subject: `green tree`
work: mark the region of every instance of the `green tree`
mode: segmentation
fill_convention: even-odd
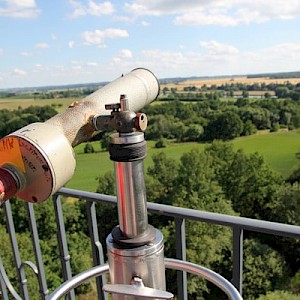
[[[234,159],[228,167],[227,172],[225,170],[222,180],[220,183],[222,185],[227,197],[233,202],[233,208],[243,216],[253,218],[268,220],[270,216],[270,211],[268,204],[270,200],[282,181],[266,164],[263,158],[257,154],[245,155],[242,151],[238,151],[235,155]]]
[[[173,201],[172,197],[174,189],[176,189],[175,181],[177,176],[178,165],[175,160],[168,158],[164,152],[161,152],[152,156],[153,166],[148,167],[147,172],[147,197],[148,201],[165,204],[171,205]]]
[[[248,120],[244,123],[242,135],[248,136],[249,135],[255,134],[257,132],[257,128],[256,127],[252,122],[251,120]]]
[[[185,139],[188,141],[198,141],[200,140],[202,135],[204,131],[203,127],[201,125],[197,124],[190,124],[187,129],[185,135]]]
[[[165,148],[166,147],[166,143],[165,138],[164,140],[161,136],[155,144],[155,148]]]
[[[234,151],[232,144],[218,142],[214,142],[212,145],[207,147],[204,151],[211,154],[214,158],[217,177],[218,182],[226,196],[226,198],[231,200],[234,210],[242,215],[242,216],[267,220],[270,219],[271,210],[269,206],[269,202],[279,187],[283,182],[282,178],[270,169],[270,168],[265,162],[262,156],[257,153],[246,155],[242,150]]]
[[[214,121],[210,122],[206,128],[205,129],[205,135],[206,139],[211,140],[215,139],[226,140],[230,140],[236,137],[240,136],[243,130],[243,123],[239,116],[236,113],[228,111],[223,113],[217,117]]]
[[[270,115],[270,111],[267,109],[259,107],[244,107],[239,110],[239,115],[243,122],[247,122],[245,121],[250,120],[255,125],[257,129],[261,130],[265,129],[269,129],[271,126]]]
[[[110,137],[111,133],[106,132],[104,133],[103,133],[100,140],[101,148],[104,151],[108,151],[110,141]]]
[[[273,123],[271,127],[270,132],[277,132],[280,128],[280,126],[278,122],[274,122],[276,123]]]
[[[90,143],[86,143],[84,147],[84,153],[94,153],[95,151],[93,145]]]
[[[300,226],[300,187],[298,182],[293,184],[285,183],[278,186],[272,198],[267,205],[270,212],[268,218],[271,221]],[[291,270],[292,275],[296,273],[300,268],[300,259],[298,254],[300,250],[300,243],[299,239],[284,238],[280,238],[274,239],[269,238],[268,243],[275,249],[276,249],[284,255],[287,262]]]
[[[55,115],[57,114],[57,112],[54,108],[49,105],[44,105],[46,106],[31,106],[27,108],[23,109],[22,113],[25,114],[29,113],[29,114],[37,116],[39,120],[39,122],[43,122],[49,119]]]
[[[298,270],[298,271],[292,279],[290,284],[291,290],[294,292],[292,293],[299,294],[300,296],[300,270]]]
[[[268,92],[267,91],[264,95],[264,98],[269,99],[271,99],[271,94]]]
[[[175,187],[172,194],[173,201],[173,205],[207,211],[229,214],[235,214],[232,209],[230,201],[226,200],[222,191],[215,179],[212,157],[194,150],[182,156],[181,161],[175,181]],[[222,273],[224,271],[220,264],[231,247],[231,233],[229,229],[219,226],[213,226],[198,222],[186,222],[187,259],[192,262],[206,266]],[[208,291],[207,283],[196,277],[192,277],[189,281],[188,289],[190,297],[197,299],[202,299],[203,293]],[[174,256],[174,225],[170,224],[165,230],[166,234],[166,252],[167,256]]]
[[[243,90],[242,93],[242,97],[245,98],[249,98],[249,92],[245,90]]]
[[[272,292],[267,292],[267,294],[266,295],[262,295],[257,298],[257,300],[298,300],[300,299],[300,295],[294,294],[287,291],[276,291]]]
[[[275,95],[279,98],[287,98],[289,94],[289,89],[286,87],[280,87],[280,86],[276,88],[275,91]]]
[[[267,291],[271,291],[276,289],[280,289],[287,284],[287,277],[288,275],[285,260],[279,253],[267,245],[263,244],[258,241],[248,239],[244,241],[244,265],[243,278],[244,276],[243,285],[243,293],[244,299],[253,300],[257,298],[261,294],[265,294]]]

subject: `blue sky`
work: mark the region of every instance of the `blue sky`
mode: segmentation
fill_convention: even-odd
[[[207,76],[275,72],[300,71],[300,0],[151,0],[120,0],[110,1],[88,0],[0,0],[0,88],[37,86],[109,81],[137,67],[148,67],[158,78],[196,76]]]

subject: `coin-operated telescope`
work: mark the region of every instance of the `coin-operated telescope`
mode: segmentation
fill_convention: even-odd
[[[0,202],[3,202],[15,195],[28,202],[41,202],[47,199],[72,178],[75,168],[75,161],[73,147],[89,139],[96,133],[95,129],[89,121],[91,116],[106,114],[105,105],[110,103],[112,99],[117,99],[125,92],[129,98],[128,105],[132,111],[137,111],[157,98],[159,91],[159,84],[157,78],[148,69],[138,68],[112,82],[80,101],[76,101],[66,110],[43,123],[33,123],[14,132],[0,140]]]

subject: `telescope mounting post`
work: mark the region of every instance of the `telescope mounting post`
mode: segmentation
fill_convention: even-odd
[[[120,103],[109,104],[104,107],[108,110],[112,110],[111,115],[107,116],[99,115],[92,118],[93,127],[97,130],[117,130],[117,133],[111,135],[109,147],[110,159],[114,161],[114,165],[116,182],[119,225],[115,227],[107,238],[108,259],[110,272],[111,284],[104,285],[104,290],[111,293],[114,300],[149,299],[173,299],[173,294],[166,292],[163,236],[161,232],[148,224],[146,192],[144,178],[144,166],[143,161],[146,156],[146,143],[143,132],[147,126],[147,115],[140,113],[135,113],[129,110],[127,95],[120,95]]]

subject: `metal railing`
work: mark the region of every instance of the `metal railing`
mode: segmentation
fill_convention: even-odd
[[[243,264],[243,234],[245,230],[248,231],[268,234],[286,237],[300,238],[300,227],[296,226],[272,222],[257,220],[246,218],[206,212],[154,203],[148,203],[148,213],[151,213],[174,218],[175,222],[176,236],[176,258],[182,260],[186,260],[185,221],[190,220],[225,226],[232,228],[233,236],[233,265],[232,282],[240,292],[242,292]],[[35,257],[35,263],[28,261],[22,262],[14,225],[10,203],[8,200],[3,206],[6,218],[7,228],[10,237],[19,286],[19,294],[10,282],[0,256],[0,295],[4,300],[9,299],[9,293],[16,299],[29,299],[27,283],[24,270],[25,266],[31,268],[37,276],[39,285],[40,299],[47,299],[49,292],[47,285],[35,216],[34,209],[34,204],[26,203],[29,224]],[[53,198],[55,214],[55,218],[57,226],[57,235],[63,280],[66,281],[72,278],[72,273],[69,253],[62,208],[61,196],[77,198],[86,202],[87,212],[87,221],[90,239],[91,239],[93,263],[94,266],[104,265],[104,255],[99,236],[96,213],[96,204],[105,203],[115,205],[117,202],[116,197],[66,188],[62,188]],[[178,300],[187,300],[187,277],[185,272],[177,271]],[[105,299],[106,295],[103,294],[102,289],[103,282],[101,277],[97,277],[96,280],[98,299]],[[75,293],[73,289],[68,295],[68,299],[75,299]]]

